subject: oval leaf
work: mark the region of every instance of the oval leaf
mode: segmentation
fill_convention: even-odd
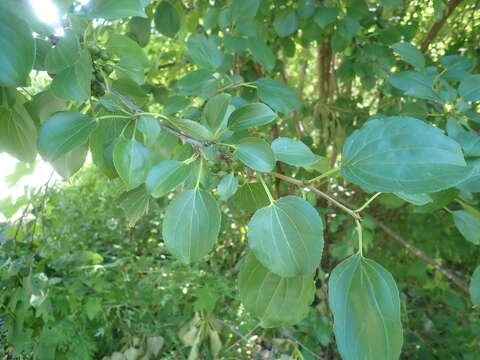
[[[58,112],[45,122],[41,127],[38,138],[38,149],[43,158],[49,161],[53,161],[66,154],[75,148],[83,144],[87,141],[90,134],[96,127],[99,123],[94,119],[84,114],[73,112]]]
[[[257,93],[261,100],[269,105],[274,109],[282,113],[287,114],[299,108],[301,104],[297,95],[290,87],[279,81],[268,78],[260,78],[255,82],[257,86]]]
[[[463,210],[453,211],[453,219],[456,226],[459,231],[463,236],[466,240],[476,245],[480,245],[480,218]]]
[[[268,143],[261,139],[252,137],[250,137],[241,140],[237,145],[237,148],[233,155],[245,164],[254,170],[262,172],[268,172],[274,169],[275,163],[274,153]]]
[[[242,106],[234,111],[230,116],[228,123],[230,129],[234,131],[241,131],[252,127],[265,125],[275,120],[277,116],[267,105],[260,103],[253,103]]]
[[[310,203],[296,196],[287,196],[281,198],[270,205],[255,212],[248,225],[248,238],[250,247],[258,260],[272,272],[283,277],[292,277],[314,273],[320,262],[323,250],[323,223],[317,212]]]
[[[346,140],[343,151],[343,158],[342,173],[345,178],[354,183],[374,191],[389,192],[402,192],[406,194],[433,192],[439,191],[454,186],[467,178],[473,170],[466,165],[460,145],[445,135],[441,130],[414,118],[408,117],[392,117],[390,118],[370,120],[362,129],[356,131]]]
[[[306,315],[314,297],[315,288],[313,274],[290,278],[283,278],[271,272],[260,263],[251,252],[240,269],[239,282],[240,298],[247,311],[260,318],[262,328],[291,326],[301,321]]]
[[[185,180],[190,173],[190,166],[182,162],[174,160],[167,160],[161,162],[150,169],[146,179],[146,187],[148,192],[155,197],[160,197],[173,190]]]
[[[213,139],[213,135],[211,131],[203,125],[195,121],[187,119],[175,119],[174,124],[180,131],[187,135],[199,140],[205,141]]]
[[[290,139],[290,138],[281,137],[276,139],[272,143],[272,149],[274,153],[277,160],[284,162],[290,165],[297,166],[307,166],[312,165],[317,162],[319,158],[315,155],[312,152],[302,141]]]
[[[154,17],[154,21],[156,29],[163,35],[170,37],[174,37],[180,28],[180,17],[175,7],[168,2],[163,0],[156,8]]]
[[[167,208],[162,231],[163,236],[167,249],[182,262],[187,264],[200,259],[211,251],[218,237],[221,220],[221,214],[215,199],[208,193],[199,189],[191,189],[183,192],[174,198]]]
[[[132,190],[140,185],[144,182],[150,167],[150,153],[148,149],[144,147],[144,145],[135,140],[121,138],[116,142],[113,152],[113,161],[116,169],[120,177],[124,182],[126,187],[126,191]]]
[[[238,179],[235,177],[233,173],[227,174],[229,175],[224,176],[218,185],[217,190],[221,200],[227,200],[236,193],[236,192],[238,188]]]
[[[224,93],[223,94],[219,94],[213,97],[208,100],[202,113],[203,120],[208,126],[212,131],[217,133],[222,130],[226,128],[225,118],[229,107],[231,102],[231,95]]]
[[[400,317],[400,304],[399,293],[394,280],[390,273],[374,261],[365,258],[360,255],[353,255],[335,267],[330,276],[328,285],[329,291],[329,305],[334,317],[334,331],[339,352],[344,360],[372,359],[393,360],[399,359],[403,341],[403,332]]]
[[[477,266],[477,267],[472,275],[469,285],[469,291],[472,303],[477,306],[479,306],[480,304],[480,266]]]

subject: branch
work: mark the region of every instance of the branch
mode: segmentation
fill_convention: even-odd
[[[425,36],[421,42],[421,50],[424,54],[427,51],[429,46],[443,26],[448,18],[452,13],[455,9],[463,0],[451,0],[448,4],[447,8],[442,18],[433,24],[433,25],[429,31]]]
[[[331,202],[336,206],[346,212],[350,215],[355,219],[361,221],[362,219],[360,215],[350,208],[346,206],[340,202],[330,195],[329,195],[314,187],[308,185],[301,181],[287,176],[279,173],[272,172],[268,174],[303,188],[307,188],[312,191],[319,196]]]
[[[166,131],[176,136],[185,142],[189,143],[197,148],[207,147],[215,143],[211,141],[203,141],[195,139],[174,129],[169,125],[165,122],[159,121],[160,127]],[[122,103],[135,113],[144,113],[145,111],[132,102],[129,98],[125,96],[112,87],[107,87],[105,83],[101,82],[97,82],[104,88],[109,90],[111,94],[115,95]]]

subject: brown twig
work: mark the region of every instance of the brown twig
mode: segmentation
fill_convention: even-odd
[[[448,4],[445,12],[441,19],[435,22],[421,42],[421,50],[424,54],[427,51],[429,46],[435,38],[448,19],[455,9],[463,0],[451,0]]]

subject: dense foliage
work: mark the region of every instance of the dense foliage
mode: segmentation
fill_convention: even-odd
[[[70,0],[55,0],[63,15],[61,26],[41,24],[25,1],[3,0],[0,4],[0,149],[21,160],[11,182],[29,172],[38,154],[66,179],[66,186],[45,186],[16,200],[4,199],[0,209],[8,218],[22,209],[20,219],[4,226],[1,267],[4,346],[7,356],[40,359],[256,358],[355,359],[475,359],[480,355],[478,311],[473,306],[480,304],[480,270],[476,270],[480,232],[480,112],[480,69],[477,63],[480,15],[476,1],[318,1],[256,0],[206,1],[92,0],[83,5]],[[90,153],[93,164],[83,166]]]

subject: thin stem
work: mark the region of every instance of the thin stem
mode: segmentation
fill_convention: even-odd
[[[312,183],[322,179],[330,176],[340,171],[341,170],[340,166],[339,168],[334,168],[329,170],[319,176],[312,179],[307,182]]]
[[[314,192],[317,195],[329,201],[339,208],[347,213],[355,219],[360,220],[362,219],[360,215],[350,208],[344,205],[340,202],[331,196],[316,188],[308,185],[301,181],[287,176],[279,173],[271,172],[269,174],[275,177],[303,188],[307,188]]]
[[[138,112],[133,115],[135,116],[151,116],[157,118],[161,118],[167,120],[171,120],[168,117],[162,114],[157,113],[145,112]]]
[[[261,175],[258,175],[258,177],[264,188],[270,201],[271,205],[273,205],[275,201],[268,188]]]
[[[131,119],[134,115],[129,116],[121,115],[106,115],[102,116],[96,117],[97,120],[108,119],[113,119],[120,118]]]
[[[453,215],[453,212],[446,206],[444,206],[443,209],[449,213]]]
[[[355,220],[356,224],[356,228],[358,237],[358,251],[361,256],[363,256],[363,241],[362,226],[359,220]]]
[[[373,202],[378,196],[382,194],[381,192],[378,192],[375,194],[370,198],[359,208],[354,211],[358,213],[360,212],[369,206],[371,202]]]

